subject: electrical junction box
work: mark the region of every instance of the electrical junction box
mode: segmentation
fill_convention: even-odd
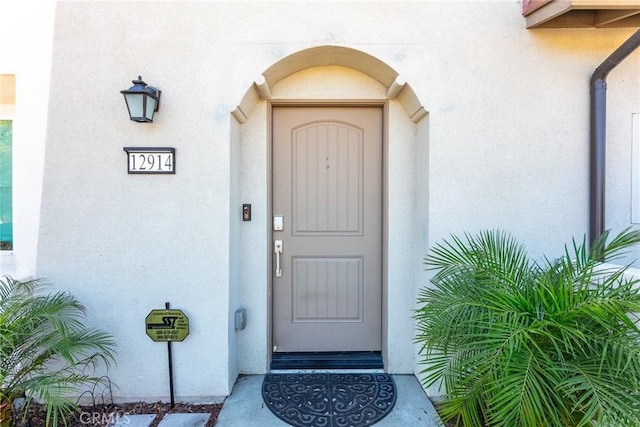
[[[234,325],[236,330],[244,330],[246,327],[246,309],[242,308],[241,309],[237,309],[235,312],[235,325]]]

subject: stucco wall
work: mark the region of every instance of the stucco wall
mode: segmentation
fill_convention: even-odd
[[[632,30],[525,30],[519,2],[513,1],[335,2],[281,2],[58,2],[54,44],[37,272],[77,295],[88,306],[91,324],[108,329],[119,340],[119,366],[110,375],[120,387],[120,399],[167,397],[166,346],[151,341],[144,333],[144,316],[167,301],[186,312],[191,321],[190,337],[174,346],[176,392],[180,400],[210,400],[230,393],[236,373],[261,373],[266,369],[268,347],[268,193],[267,102],[256,100],[245,124],[236,123],[231,114],[261,74],[286,57],[309,48],[326,45],[346,47],[371,55],[402,75],[430,115],[414,125],[396,100],[389,101],[387,280],[387,366],[392,373],[419,370],[413,353],[411,309],[417,289],[428,281],[420,263],[428,245],[452,233],[498,227],[514,232],[535,254],[557,255],[568,238],[586,233],[588,220],[588,78],[595,67],[630,35]],[[271,88],[273,97],[385,98],[385,87],[359,72],[332,68],[303,70]],[[622,153],[630,142],[631,114],[638,111],[638,58],[636,53],[611,76],[609,141]],[[176,176],[127,176],[124,146],[171,146],[176,148]],[[129,122],[120,92],[138,75],[164,92],[154,124]],[[237,332],[229,322],[238,307],[247,307],[248,328]],[[240,203],[253,203],[253,221],[240,224]],[[610,171],[612,184],[625,181],[628,170]],[[616,213],[625,209],[623,200],[612,203]],[[625,165],[624,156],[614,154],[611,161]],[[612,190],[617,199],[629,196]]]

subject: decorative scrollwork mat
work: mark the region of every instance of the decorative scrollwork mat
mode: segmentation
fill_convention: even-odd
[[[396,389],[392,376],[384,373],[302,373],[298,374],[266,374],[262,386],[263,400],[271,411],[279,418],[292,426],[305,427],[352,427],[371,426],[391,412],[396,400]]]

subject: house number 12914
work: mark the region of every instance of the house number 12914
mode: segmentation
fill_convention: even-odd
[[[130,147],[125,147],[124,150],[128,155],[128,174],[175,174],[175,149],[167,147],[158,148]]]

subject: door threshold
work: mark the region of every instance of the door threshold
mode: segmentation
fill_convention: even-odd
[[[372,374],[385,373],[384,369],[271,369],[268,373],[275,374],[322,374],[326,373],[331,374],[348,374],[352,373],[365,374]]]
[[[283,370],[290,372],[294,370],[298,371],[311,372],[328,371],[335,372],[339,370],[350,372],[356,370],[361,373],[364,370],[371,370],[382,373],[384,368],[381,351],[356,351],[352,352],[344,351],[341,352],[285,352],[273,353],[270,368],[271,372]]]

